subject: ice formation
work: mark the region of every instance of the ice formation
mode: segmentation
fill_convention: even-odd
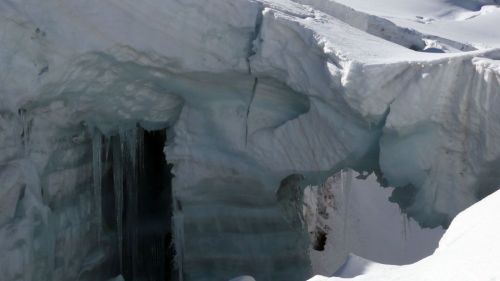
[[[170,232],[173,236],[177,277],[181,280],[227,280],[247,273],[257,280],[305,280],[319,267],[311,256],[306,216],[301,217],[302,190],[324,184],[328,177],[353,169],[364,175],[373,172],[384,185],[395,187],[391,197],[411,219],[426,227],[447,226],[454,216],[498,188],[500,160],[500,127],[499,100],[500,54],[498,36],[488,31],[498,20],[498,9],[480,7],[496,1],[469,1],[476,6],[459,1],[426,0],[414,10],[410,1],[378,0],[367,6],[364,1],[290,0],[211,0],[160,0],[60,1],[8,0],[0,2],[0,180],[0,272],[5,280],[107,280],[119,274],[134,275],[138,264],[147,265],[142,257],[144,234],[140,232],[141,177],[144,131],[166,131],[165,160],[173,166],[172,197],[165,202],[173,209]],[[164,262],[161,250],[169,247],[159,240],[146,246],[154,252],[150,267]],[[361,244],[351,243],[336,259]],[[401,18],[391,19],[392,11],[399,11]],[[464,39],[458,29],[471,36]]]
[[[431,254],[437,246],[439,240],[444,232],[443,228],[423,229],[412,219],[401,213],[398,205],[387,203],[394,189],[380,186],[375,175],[363,176],[351,170],[344,170],[328,178],[321,186],[310,186],[305,189],[304,208],[304,214],[311,240],[310,258],[314,273],[327,276],[331,276],[346,260],[366,258],[380,263],[397,265],[413,263]]]
[[[351,256],[337,273],[337,277],[328,278],[319,276],[310,279],[310,281],[382,280],[405,280],[409,281],[454,280],[460,281],[473,280],[496,280],[500,278],[500,270],[498,266],[499,255],[498,230],[496,223],[500,218],[498,208],[500,201],[500,192],[496,192],[461,213],[456,217],[439,243],[438,249],[430,256],[414,264],[403,266],[393,266],[374,263],[356,256]]]

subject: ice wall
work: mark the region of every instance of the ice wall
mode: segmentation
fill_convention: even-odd
[[[332,276],[340,266],[348,260],[358,257],[362,257],[378,263],[398,265],[413,263],[432,254],[444,232],[444,228],[422,229],[415,220],[402,213],[398,205],[388,201],[394,188],[380,186],[375,174],[360,174],[347,168],[330,177],[321,186],[310,186],[305,189],[304,204],[304,215],[306,219],[311,242],[310,256],[314,274],[320,274],[326,276]]]
[[[29,161],[21,160],[15,160],[1,165],[0,181],[2,188],[0,194],[2,210],[0,217],[0,238],[1,236],[0,250],[2,254],[0,258],[0,271],[6,280],[20,280],[20,276],[34,281],[38,275],[50,275],[51,259],[54,254],[50,252],[53,241],[50,236],[49,208],[43,204],[42,196],[40,192],[40,184],[35,167]],[[26,267],[30,268],[27,272]]]
[[[376,170],[386,183],[396,187],[392,199],[424,226],[446,225],[454,215],[493,190],[498,177],[494,172],[500,157],[495,143],[499,136],[497,106],[499,49],[450,54],[432,54],[417,52],[379,37],[316,6],[308,6],[289,0],[263,1],[211,1],[209,5],[199,1],[89,1],[78,3],[63,3],[53,0],[44,2],[6,1],[0,3],[1,49],[0,122],[0,161],[5,180],[14,178],[8,167],[21,160],[20,173],[32,169],[25,177],[40,185],[32,184],[33,194],[42,194],[25,204],[47,212],[47,222],[40,220],[41,231],[12,235],[28,241],[42,241],[45,248],[15,246],[17,239],[3,239],[25,219],[32,226],[38,220],[27,213],[17,218],[10,203],[0,230],[3,249],[15,249],[19,254],[13,263],[23,267],[10,275],[23,280],[95,280],[96,276],[115,277],[119,272],[103,273],[117,248],[110,235],[98,238],[99,213],[95,205],[93,167],[91,130],[96,129],[105,136],[118,135],[120,130],[139,125],[147,129],[170,128],[165,150],[168,162],[173,163],[174,220],[177,263],[185,280],[224,279],[250,273],[259,280],[301,280],[311,272],[303,228],[286,220],[276,195],[283,180],[294,174],[299,178],[296,188],[322,183],[329,176],[347,167],[369,171]],[[20,181],[12,185],[3,184],[0,200],[22,195]],[[24,262],[26,256],[35,262]]]
[[[499,220],[498,206],[500,199],[500,192],[495,192],[457,215],[440,241],[439,246],[432,255],[415,263],[403,266],[379,264],[357,257],[350,257],[338,277],[329,277],[317,276],[308,280],[313,281],[336,281],[355,280],[359,281],[382,280],[433,280],[437,277],[441,280],[455,280],[464,281],[473,279],[486,280],[494,280],[500,278],[500,271],[497,266],[499,245],[497,241],[498,233],[498,227],[491,222]]]

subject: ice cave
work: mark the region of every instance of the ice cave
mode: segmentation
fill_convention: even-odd
[[[68,1],[64,0],[0,0],[0,281],[329,281],[340,280],[445,281],[500,280],[500,106],[500,1],[494,0],[111,0]]]

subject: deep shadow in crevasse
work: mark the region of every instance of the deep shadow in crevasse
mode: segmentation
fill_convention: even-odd
[[[174,258],[174,252],[172,244],[172,237],[171,222],[172,212],[171,165],[166,162],[163,150],[166,140],[166,130],[152,131],[146,131],[139,128],[136,135],[137,141],[124,140],[124,135],[111,137],[110,145],[115,148],[112,152],[111,167],[112,174],[107,178],[114,178],[112,186],[122,177],[122,193],[123,198],[122,219],[122,251],[117,251],[117,259],[121,261],[121,273],[126,280],[141,281],[152,281],[175,280],[176,273],[173,266]],[[117,249],[119,244],[118,223],[113,223],[116,227],[117,237],[116,241]],[[116,211],[109,210],[104,213],[114,213],[114,219],[118,218]],[[115,185],[113,197],[116,198],[117,189]],[[117,205],[115,198],[113,205]],[[113,190],[111,187],[104,190]]]

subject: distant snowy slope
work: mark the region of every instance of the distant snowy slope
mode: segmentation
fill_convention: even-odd
[[[500,10],[498,6],[500,2],[493,0],[454,0],[450,1],[444,0],[423,0],[419,1],[405,0],[376,0],[372,1],[362,0],[326,0],[329,1],[342,3],[355,9],[387,19],[403,27],[411,28],[426,34],[430,34],[472,45],[478,48],[487,48],[500,46],[500,32],[498,28],[500,25]]]
[[[320,280],[339,281],[343,280],[370,281],[437,281],[469,281],[473,280],[482,281],[500,280],[500,242],[498,238],[500,234],[500,192],[495,192],[458,215],[454,220],[440,242],[439,247],[434,254],[414,264],[400,267],[371,264],[359,258],[350,258],[345,266],[361,275],[352,279],[346,279],[338,277],[329,278],[317,277],[309,280]]]

